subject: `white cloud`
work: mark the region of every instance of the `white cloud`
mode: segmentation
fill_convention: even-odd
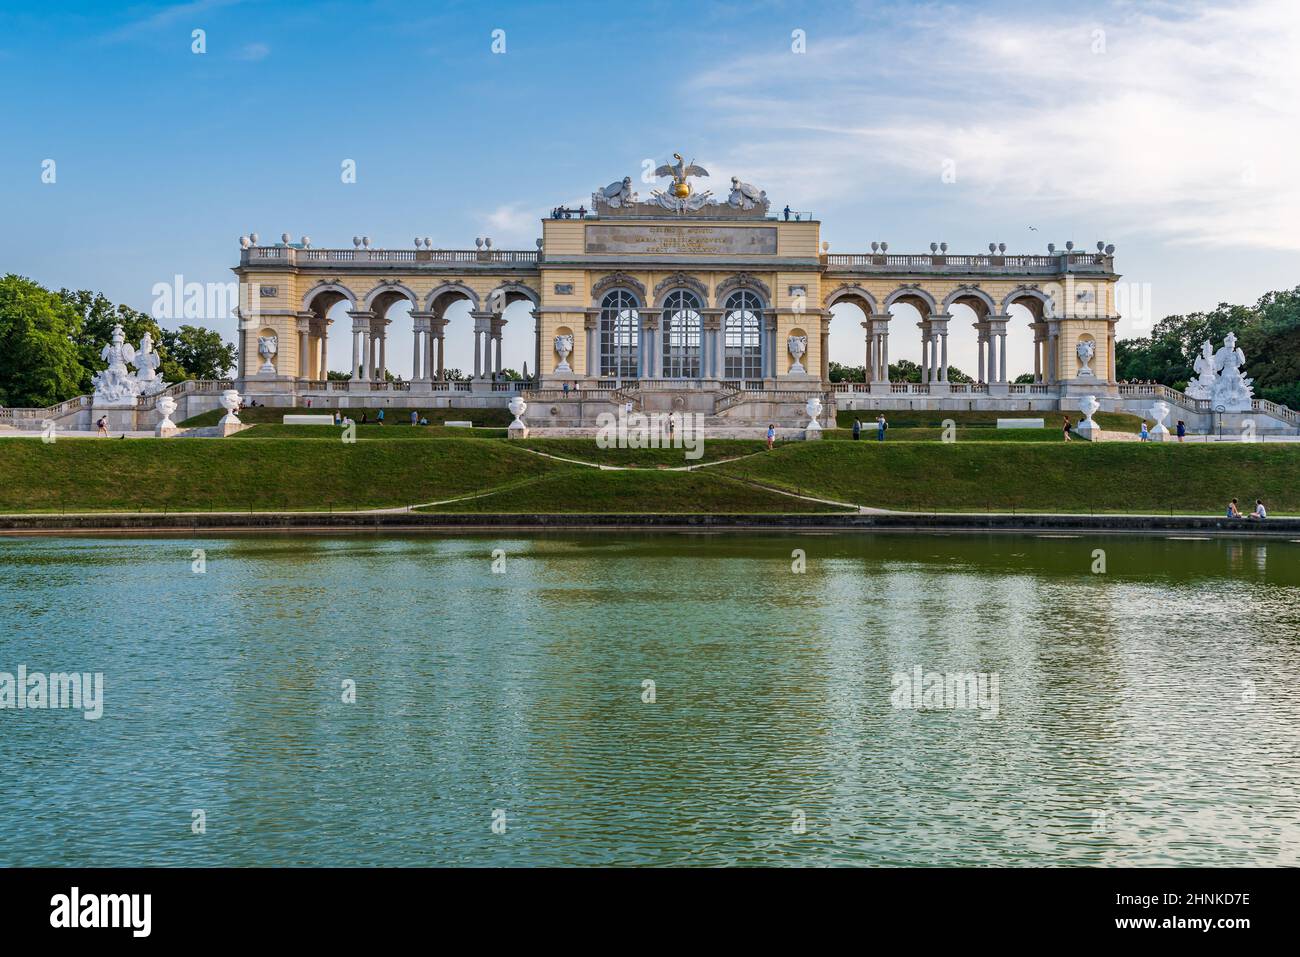
[[[485,221],[495,247],[502,248],[531,248],[535,239],[540,235],[540,221],[544,212],[529,204],[517,202],[501,205],[487,214]]]
[[[263,60],[270,55],[271,49],[267,44],[257,42],[246,44],[239,50],[238,58],[242,60],[255,62]]]
[[[807,54],[740,57],[692,78],[689,87],[709,100],[708,109],[750,129],[773,131],[730,151],[728,166],[767,186],[818,204],[831,197],[866,199],[883,174],[898,190],[940,190],[942,162],[953,159],[964,202],[1024,210],[1027,223],[1045,201],[1061,214],[1103,219],[1126,233],[1155,235],[1169,242],[1300,250],[1300,188],[1292,168],[1300,149],[1300,9],[1294,0],[1246,0],[1212,7],[1199,3],[1139,3],[1031,19],[1009,8],[1005,13],[934,8],[908,13],[868,34],[823,40],[812,32]]]

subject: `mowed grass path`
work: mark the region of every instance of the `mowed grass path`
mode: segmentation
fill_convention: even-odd
[[[0,511],[264,510],[345,509],[406,506],[535,479],[547,473],[582,469],[509,447],[505,441],[443,440],[344,443],[282,439],[235,441],[216,439],[129,440],[69,439],[48,444],[27,438],[0,440]]]
[[[713,474],[713,470],[690,472],[648,470],[604,471],[578,466],[575,470],[552,475],[505,490],[470,499],[433,506],[425,510],[451,513],[532,514],[536,513],[661,514],[698,513],[733,514],[852,511],[831,505],[808,501],[758,487],[727,477]]]
[[[896,510],[929,511],[1028,510],[1048,512],[1222,513],[1229,498],[1236,497],[1244,505],[1262,497],[1273,514],[1300,512],[1300,445],[1268,444],[1181,445],[1176,443],[1031,443],[823,441],[814,443],[790,443],[764,455],[715,466],[715,470],[776,487],[843,502]]]
[[[536,438],[515,441],[510,444],[531,449],[563,458],[598,464],[632,468],[677,468],[697,465],[754,454],[764,450],[765,442],[760,439],[705,439],[699,450],[700,458],[688,459],[684,448],[661,448],[635,449],[611,447],[602,449],[594,439],[572,438]]]

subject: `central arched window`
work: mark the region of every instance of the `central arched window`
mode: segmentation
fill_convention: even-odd
[[[702,304],[696,294],[683,290],[671,292],[665,301],[663,315],[663,375],[668,378],[699,378],[700,372],[702,321],[701,312]]]
[[[762,306],[757,296],[747,290],[740,290],[729,296],[725,303],[724,324],[724,377],[728,379],[755,379],[763,377],[762,354]]]
[[[624,290],[614,290],[604,297],[601,303],[599,332],[600,338],[600,374],[607,377],[626,378],[637,378],[638,372],[639,305],[633,294]]]

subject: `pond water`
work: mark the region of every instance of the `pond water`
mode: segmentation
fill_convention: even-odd
[[[649,535],[606,533],[437,537],[24,538],[0,540],[0,673],[102,673],[102,717],[52,708],[0,709],[0,865],[828,865],[1237,865],[1300,864],[1300,542],[1181,537],[936,535]]]

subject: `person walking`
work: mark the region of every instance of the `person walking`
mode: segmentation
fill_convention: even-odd
[[[1140,432],[1140,441],[1145,442],[1149,441],[1150,438],[1147,424],[1145,420],[1142,420]]]
[[[108,435],[106,421],[106,417],[101,416],[97,422],[97,426],[98,434],[107,437]]]
[[[413,409],[410,414],[410,423],[412,426],[416,426],[418,422],[418,411]]]
[[[852,437],[854,441],[859,440],[862,428],[862,424],[860,420],[855,418],[852,428]]]
[[[1176,432],[1178,440],[1180,443],[1184,441],[1186,432],[1185,420],[1178,420],[1176,428]]]
[[[1068,442],[1072,441],[1071,433],[1072,431],[1072,424],[1068,416],[1063,416],[1063,436],[1065,441]]]
[[[886,419],[882,412],[877,419],[877,440],[881,442],[885,441],[888,424]]]
[[[333,422],[336,427],[342,424],[342,419],[340,411],[336,408],[333,413]]]
[[[773,447],[775,436],[775,424],[770,422],[766,432],[766,447],[768,451],[771,451]]]
[[[567,398],[569,391],[569,384],[567,381],[562,383],[562,393],[564,398]]]
[[[380,408],[377,413],[377,417],[376,418],[377,424],[381,426],[384,425],[385,414],[385,410],[382,408]]]

